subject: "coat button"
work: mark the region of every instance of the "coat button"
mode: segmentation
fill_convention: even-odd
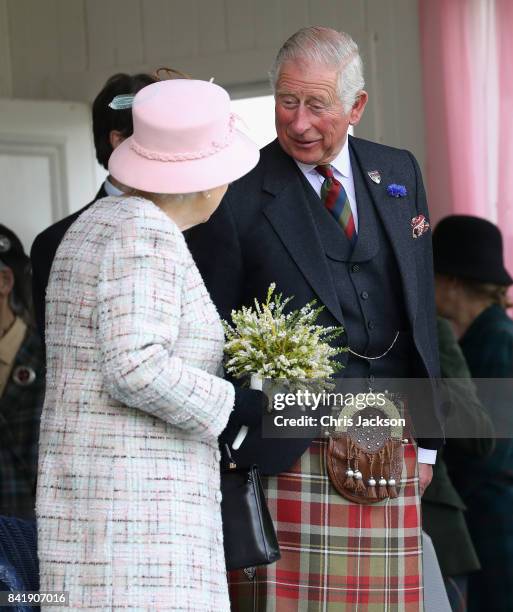
[[[358,272],[360,268],[361,267],[357,264],[353,264],[351,268],[351,271],[354,273]]]
[[[367,324],[368,330],[369,328],[371,330],[375,328],[375,323],[373,322],[375,321],[369,320]]]
[[[221,452],[218,450],[216,450],[215,453],[215,460],[219,462],[221,459]]]
[[[367,300],[369,296],[368,292],[367,291],[363,291],[361,294],[361,297],[363,300]]]
[[[217,491],[215,495],[215,498],[218,503],[220,503],[222,500],[222,493],[219,491]]]

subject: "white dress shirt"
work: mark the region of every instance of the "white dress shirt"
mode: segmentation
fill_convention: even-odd
[[[108,196],[120,196],[125,195],[124,192],[119,189],[112,184],[107,177],[104,182],[104,188]]]
[[[329,164],[333,167],[334,176],[343,186],[349,200],[354,220],[356,231],[358,231],[358,215],[353,176],[349,154],[348,141],[346,137],[346,141],[338,156]],[[325,178],[315,170],[316,166],[303,163],[295,160],[301,171],[320,198],[321,188]]]
[[[356,230],[358,233],[358,215],[355,190],[348,145],[348,139],[346,138],[343,148],[334,160],[329,164],[333,167],[334,176],[343,186],[346,192],[351,208],[354,220]],[[316,165],[306,164],[295,160],[301,171],[320,198],[322,182],[326,179],[315,170]],[[418,447],[418,463],[432,464],[436,463],[437,450],[427,449]]]

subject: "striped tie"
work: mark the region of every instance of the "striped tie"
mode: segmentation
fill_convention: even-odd
[[[334,177],[333,169],[331,165],[319,165],[314,169],[325,178],[321,188],[321,198],[326,207],[342,227],[352,246],[356,243],[357,235],[353,216],[350,203],[345,190],[341,183]]]

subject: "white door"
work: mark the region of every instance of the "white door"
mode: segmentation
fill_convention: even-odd
[[[98,165],[95,160],[89,106],[80,103],[0,99],[0,221],[18,234],[28,252],[35,236],[48,226],[91,201],[98,188]]]

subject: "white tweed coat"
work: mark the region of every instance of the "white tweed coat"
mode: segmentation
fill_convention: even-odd
[[[68,231],[56,255],[47,292],[46,336],[48,356],[47,390],[41,426],[37,502],[38,536],[42,591],[69,590],[71,610],[179,610],[223,612],[229,610],[222,537],[217,438],[227,423],[235,399],[232,385],[218,377],[224,341],[221,323],[179,229],[156,205],[139,197],[101,199],[81,215]]]

